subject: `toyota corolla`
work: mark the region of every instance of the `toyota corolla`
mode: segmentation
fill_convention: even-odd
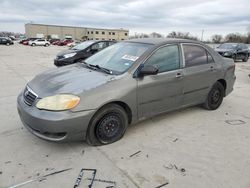
[[[41,138],[52,141],[78,140],[85,139],[90,145],[97,145],[108,144],[121,139],[129,125],[153,116],[182,108],[202,104],[207,110],[215,110],[221,105],[223,98],[231,92],[236,78],[234,73],[235,67],[233,60],[222,57],[211,48],[199,42],[179,39],[137,39],[121,42],[113,45],[92,56],[84,61],[58,69],[53,69],[38,75],[28,83],[17,99],[17,106],[20,117],[26,128],[35,135]]]

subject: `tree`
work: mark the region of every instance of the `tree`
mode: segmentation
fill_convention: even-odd
[[[212,41],[212,42],[216,43],[220,43],[221,42],[223,38],[222,35],[216,34],[211,37]]]
[[[161,34],[154,32],[150,34],[150,37],[155,38],[163,38],[163,36]]]
[[[194,40],[198,40],[197,37],[190,35],[190,33],[188,32],[184,33],[186,32],[177,32],[173,31],[166,36],[169,38],[176,38],[187,39]]]

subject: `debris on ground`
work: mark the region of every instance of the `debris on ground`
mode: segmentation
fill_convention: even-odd
[[[11,161],[6,161],[5,164],[7,164],[11,163]]]
[[[38,177],[34,179],[23,182],[12,186],[7,187],[9,188],[15,188],[28,184],[33,182],[38,181],[40,182],[45,180],[46,178],[47,177],[57,174],[67,171],[72,169],[73,168],[70,168],[66,169],[58,171],[48,174],[44,175],[45,176]],[[38,174],[40,175],[41,174],[37,173]]]
[[[74,188],[79,187],[79,186],[84,175],[84,171],[92,171],[92,178],[90,178],[90,182],[91,181],[89,185],[88,184],[88,188],[92,188],[93,183],[96,175],[97,170],[95,169],[83,169],[85,168],[81,169],[81,170],[77,178],[75,183]]]
[[[141,151],[137,151],[136,153],[130,155],[130,157],[132,157],[140,153],[141,153]]]
[[[186,170],[185,168],[178,168],[175,164],[171,164],[168,166],[163,165],[163,167],[169,170],[175,169],[176,170],[182,173],[183,176],[187,175],[185,174]]]
[[[84,155],[85,151],[86,150],[82,150],[81,155]]]
[[[106,180],[98,179],[94,179],[94,181],[99,182],[111,184],[114,184],[111,186],[113,187],[113,185],[115,186],[116,186],[116,182],[114,181]],[[88,178],[88,180],[93,180],[89,178]]]
[[[246,122],[242,120],[238,119],[234,119],[236,120],[226,120],[225,122],[228,124],[233,125],[237,125],[246,124]]]
[[[167,182],[165,183],[160,185],[155,188],[160,188],[165,186],[169,184],[169,182]]]
[[[177,137],[175,140],[172,141],[174,142],[178,141],[178,139]]]
[[[79,174],[77,178],[75,183],[74,188],[80,187],[81,182],[85,180],[90,181],[89,185],[86,187],[91,188],[92,188],[92,187],[94,183],[94,182],[98,182],[107,184],[111,184],[107,186],[104,187],[109,188],[115,188],[116,186],[116,182],[114,181],[99,179],[94,178],[96,177],[97,170],[95,169],[83,169],[85,168],[81,169]],[[88,172],[91,172],[91,177],[87,177],[90,175],[86,173]],[[83,187],[82,185],[81,187]]]
[[[2,171],[0,171],[0,175],[2,175]]]

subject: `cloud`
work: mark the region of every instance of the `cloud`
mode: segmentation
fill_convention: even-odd
[[[73,0],[42,0],[21,0],[0,0],[0,30],[8,30],[8,26],[12,23],[12,29],[23,32],[25,28],[19,26],[23,24],[32,21],[35,23],[56,24],[95,27],[120,28],[125,28],[129,29],[133,32],[151,32],[155,31],[165,34],[173,30],[180,31],[192,32],[198,35],[202,29],[209,32],[219,33],[232,32],[245,32],[247,27],[250,26],[250,13],[248,5],[249,0],[212,0],[208,1],[198,0],[187,1],[183,0],[129,0],[125,1],[119,0],[93,0],[89,1]]]

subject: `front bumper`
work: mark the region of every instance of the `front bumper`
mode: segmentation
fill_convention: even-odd
[[[54,59],[54,65],[58,67],[61,66],[69,65],[75,63],[74,60],[75,59],[68,58],[66,59]]]
[[[96,110],[92,110],[77,112],[65,111],[57,112],[42,110],[37,109],[35,106],[28,106],[24,101],[22,93],[17,97],[17,107],[19,115],[25,127],[33,134],[41,138],[46,140],[60,142],[58,141],[81,140],[85,140],[87,130],[89,122],[94,114]]]

